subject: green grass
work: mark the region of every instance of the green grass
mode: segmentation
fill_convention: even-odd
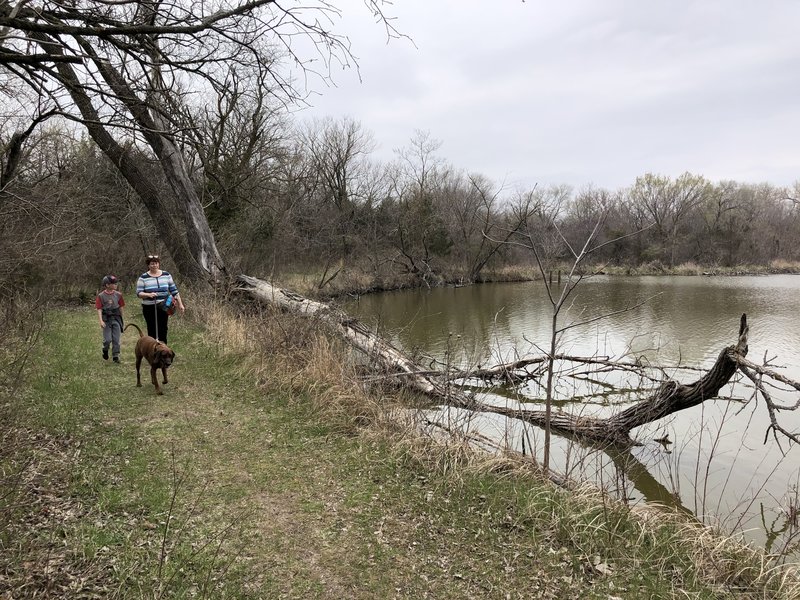
[[[736,578],[730,574],[751,562],[748,552],[736,554],[730,568],[715,563],[710,549],[688,544],[679,520],[648,527],[619,505],[550,486],[526,470],[476,468],[472,455],[384,431],[355,429],[345,415],[331,413],[320,395],[332,391],[328,384],[276,374],[259,387],[250,356],[231,343],[224,352],[202,326],[175,319],[169,338],[177,355],[164,396],[155,395],[147,373],[142,389],[135,387],[132,329],[124,335],[121,366],[100,359],[100,334],[89,311],[53,311],[21,393],[4,403],[9,416],[5,431],[21,441],[2,450],[0,557],[0,595],[13,593],[13,597],[220,598],[704,598],[743,597],[742,586],[754,597],[792,597],[751,576]],[[281,367],[267,356],[262,370]]]

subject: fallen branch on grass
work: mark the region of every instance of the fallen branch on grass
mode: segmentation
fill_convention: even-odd
[[[239,280],[245,287],[239,288],[248,292],[258,299],[291,312],[312,316],[319,319],[330,327],[356,348],[367,355],[384,377],[392,378],[402,385],[443,402],[449,405],[472,409],[477,409],[476,400],[469,396],[445,379],[432,376],[430,371],[417,364],[409,357],[361,323],[329,305],[311,300],[274,286],[267,282],[248,276],[240,276]]]

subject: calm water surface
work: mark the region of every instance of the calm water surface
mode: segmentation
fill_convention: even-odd
[[[634,501],[656,501],[681,507],[707,522],[721,523],[728,530],[743,531],[747,537],[775,552],[795,534],[787,516],[790,505],[797,505],[797,489],[800,484],[800,453],[782,440],[764,439],[769,420],[762,401],[743,403],[753,393],[743,380],[722,390],[721,395],[741,400],[717,399],[633,431],[644,445],[622,455],[600,452],[559,437],[553,451],[557,469],[595,479],[610,490]],[[611,316],[564,331],[559,341],[558,352],[582,356],[635,357],[666,368],[664,373],[686,384],[698,378],[700,373],[677,370],[676,365],[707,367],[713,363],[721,349],[736,342],[740,314],[747,313],[750,327],[749,358],[757,363],[769,357],[784,375],[800,381],[800,275],[740,277],[595,277],[582,282],[559,316],[560,325],[577,324],[606,314]],[[436,360],[463,366],[486,365],[543,354],[549,343],[552,309],[541,281],[394,292],[365,296],[344,306],[348,313],[372,324],[406,350],[420,352]],[[632,394],[609,394],[609,386],[639,388],[642,381],[626,381],[580,367],[565,374],[556,392],[560,410],[605,416],[631,404]],[[466,415],[443,408],[438,417],[477,430],[515,449],[540,454],[543,435],[539,429],[496,416]],[[536,407],[545,393],[535,379],[518,391],[499,387],[484,390],[488,402],[524,402]],[[782,424],[791,431],[800,431],[800,412],[782,413]],[[673,443],[665,447],[652,440],[667,433]],[[775,397],[794,402],[795,395],[776,390]]]

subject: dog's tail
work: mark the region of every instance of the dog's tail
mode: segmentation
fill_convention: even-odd
[[[143,337],[143,333],[139,326],[134,323],[130,323],[124,327],[123,332],[127,330],[130,327],[134,327],[139,333],[140,337]]]

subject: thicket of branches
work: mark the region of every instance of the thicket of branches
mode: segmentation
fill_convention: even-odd
[[[560,186],[518,190],[450,164],[439,154],[441,143],[409,122],[410,141],[388,163],[374,160],[375,139],[355,117],[302,122],[289,116],[288,106],[303,99],[286,66],[295,63],[306,76],[319,63],[323,79],[332,63],[352,64],[349,43],[333,26],[341,10],[324,0],[287,9],[273,0],[223,1],[206,3],[84,0],[74,4],[39,0],[4,3],[0,12],[0,276],[14,285],[95,281],[102,272],[137,273],[144,251],[161,251],[184,277],[197,282],[219,280],[222,273],[270,276],[289,271],[317,271],[321,287],[345,271],[376,287],[401,282],[479,281],[491,271],[528,264],[532,257],[505,242],[517,235],[553,242],[552,261],[558,263],[561,236],[574,243],[585,239],[603,213],[597,243],[614,240],[591,257],[596,264],[673,266],[690,261],[711,267],[800,260],[798,217],[800,190],[740,182],[710,182],[701,175],[663,176],[645,173],[623,190]],[[399,35],[383,11],[384,0],[364,0],[363,4],[391,37]],[[625,237],[647,227],[648,235]]]
[[[196,127],[184,150],[190,159],[192,181],[223,254],[236,271],[265,277],[289,271],[322,271],[329,280],[344,268],[378,285],[409,278],[430,284],[445,280],[477,281],[493,270],[528,264],[531,256],[500,242],[523,227],[545,240],[557,226],[568,240],[583,241],[597,221],[598,212],[606,209],[597,240],[620,238],[593,255],[594,264],[667,267],[692,262],[708,267],[800,260],[800,207],[792,200],[799,192],[764,184],[729,182],[713,183],[696,174],[674,178],[645,174],[622,190],[558,187],[511,191],[483,176],[463,172],[437,156],[438,142],[419,131],[389,165],[372,160],[373,137],[355,119],[292,123],[281,110],[240,98],[231,98],[192,117]],[[13,175],[0,194],[0,268],[9,278],[29,283],[61,279],[66,272],[73,281],[93,280],[107,270],[130,276],[139,269],[143,252],[165,250],[160,234],[136,194],[92,141],[66,124],[53,122],[33,132],[24,146]],[[136,154],[164,198],[171,198],[169,186],[149,165],[156,160],[143,149]],[[14,128],[2,127],[0,131],[6,164]],[[646,235],[623,237],[648,226]]]

